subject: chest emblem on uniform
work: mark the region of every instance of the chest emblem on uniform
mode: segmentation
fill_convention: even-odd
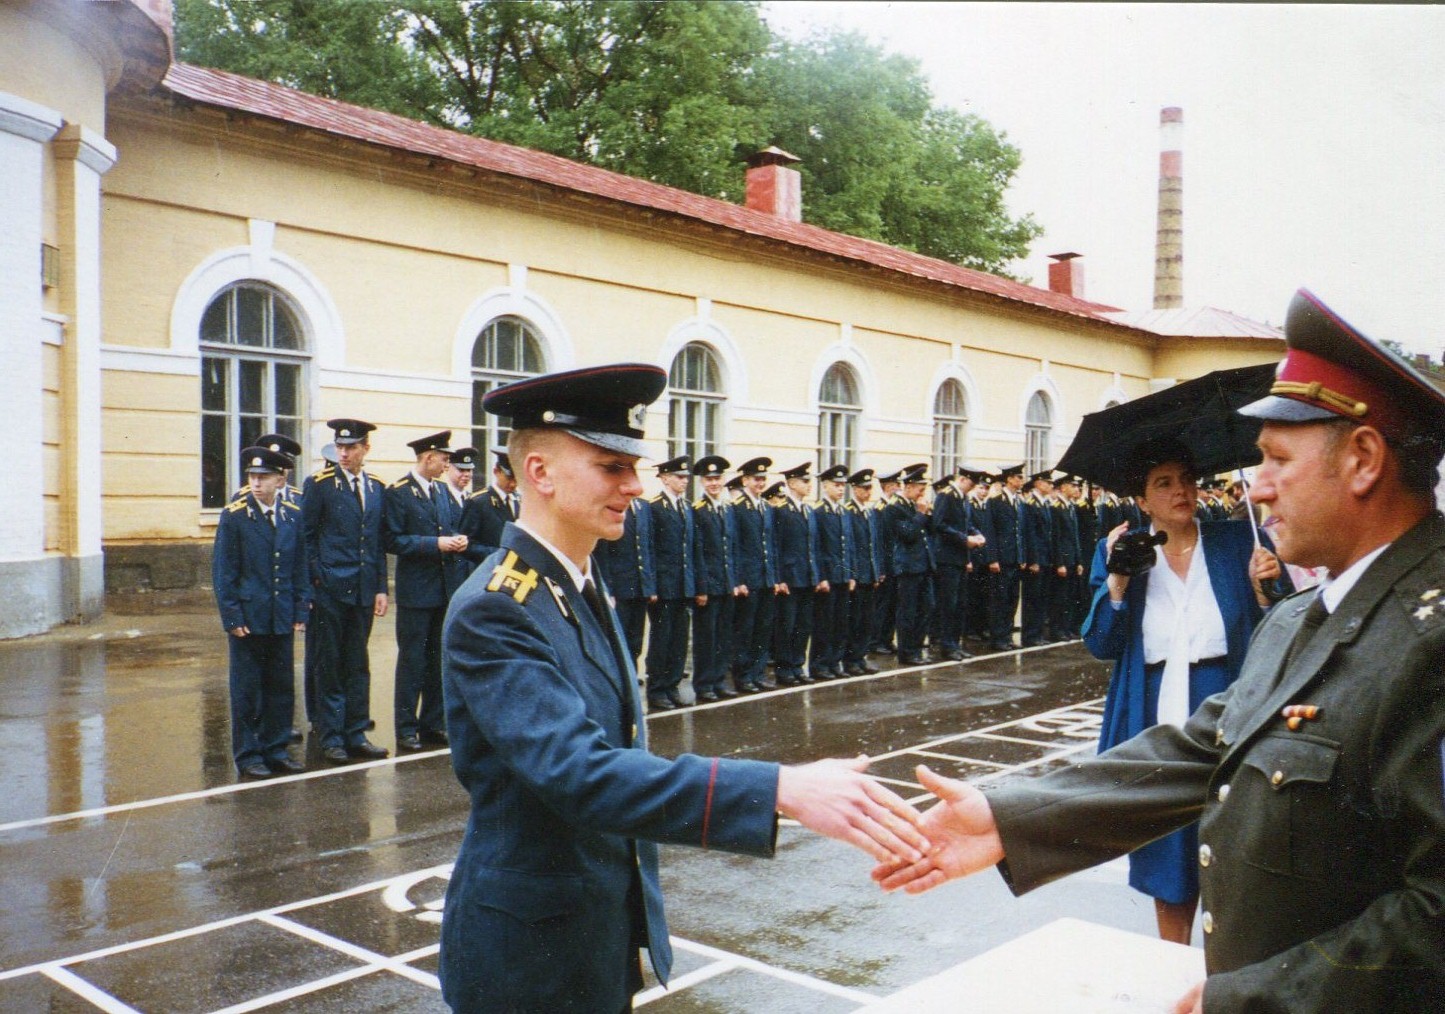
[[[560,585],[550,577],[545,577],[544,580],[547,587],[555,601],[563,617],[570,621],[576,621],[567,600],[565,593]]]

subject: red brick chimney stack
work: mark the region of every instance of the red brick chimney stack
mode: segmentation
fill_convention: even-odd
[[[1082,255],[1074,252],[1067,252],[1049,255],[1053,262],[1048,267],[1049,290],[1081,299],[1084,299],[1084,270],[1080,259]]]
[[[792,165],[801,162],[798,158],[776,147],[771,146],[749,157],[746,178],[746,207],[795,222],[802,222],[801,174]]]
[[[1156,241],[1156,256],[1154,298],[1154,309],[1170,309],[1183,307],[1182,184],[1182,153],[1183,113],[1180,107],[1166,107],[1161,110],[1160,121],[1161,142]]]

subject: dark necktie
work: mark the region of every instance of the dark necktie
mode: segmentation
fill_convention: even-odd
[[[359,506],[364,510],[364,503],[361,490],[360,478],[354,475],[351,480],[352,491]]]
[[[1310,641],[1329,615],[1329,611],[1324,602],[1322,592],[1317,594],[1305,613],[1303,622],[1289,650],[1285,668],[1288,669],[1307,647]]]
[[[267,508],[263,508],[263,516],[266,521],[274,530],[276,522],[273,509]]]

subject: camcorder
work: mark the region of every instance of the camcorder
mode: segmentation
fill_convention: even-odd
[[[1109,573],[1132,577],[1144,573],[1156,563],[1155,547],[1164,545],[1168,540],[1168,533],[1164,531],[1153,533],[1146,531],[1124,533],[1115,543],[1106,561],[1106,568]]]

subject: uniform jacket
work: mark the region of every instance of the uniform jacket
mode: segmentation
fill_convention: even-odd
[[[1048,568],[1053,557],[1052,540],[1052,518],[1050,505],[1036,493],[1031,491],[1022,498],[1022,537],[1022,563]]]
[[[849,500],[844,507],[845,520],[848,524],[853,551],[853,576],[861,586],[871,586],[878,582],[881,570],[877,546],[878,512],[867,506],[860,506],[857,501]]]
[[[716,505],[705,496],[697,499],[692,506],[695,532],[695,559],[696,593],[700,595],[719,596],[729,595],[739,582],[735,580],[733,564],[734,544],[736,537],[731,505],[725,500]]]
[[[773,542],[772,519],[773,507],[760,500],[755,505],[752,498],[740,492],[733,500],[733,515],[736,531],[735,554],[735,576],[739,584],[745,585],[751,593],[763,588],[770,589],[778,580],[776,573],[776,548]]]
[[[1049,512],[1052,529],[1050,545],[1052,554],[1048,564],[1051,568],[1068,567],[1071,571],[1082,563],[1082,551],[1080,539],[1080,522],[1078,510],[1073,503],[1060,497],[1049,500]]]
[[[814,553],[818,563],[818,581],[828,581],[833,589],[842,584],[845,591],[847,582],[854,579],[854,549],[842,502],[819,500],[812,505],[814,542]]]
[[[890,503],[888,510],[893,515],[895,540],[893,548],[892,571],[893,575],[918,575],[933,572],[936,563],[929,536],[933,525],[933,516],[917,509],[913,503],[901,495],[896,502]]]
[[[971,507],[964,496],[958,493],[954,487],[941,492],[934,500],[932,529],[934,537],[936,560],[940,566],[963,568],[969,563],[969,549],[967,542],[968,536],[982,534],[973,523]]]
[[[445,622],[443,682],[454,772],[471,798],[470,819],[448,887],[442,929],[440,974],[444,998],[457,1012],[530,1011],[613,1012],[627,1004],[624,969],[639,945],[647,945],[658,979],[667,982],[672,959],[657,872],[657,841],[768,857],[775,850],[777,765],[682,755],[671,761],[648,754],[634,668],[612,610],[600,624],[560,563],[521,528],[508,526],[501,545],[453,600]]]
[[[787,584],[790,589],[813,589],[821,580],[814,551],[815,539],[814,532],[816,525],[812,509],[807,503],[796,503],[786,497],[783,503],[772,511],[777,562],[778,582]]]
[[[306,623],[311,603],[300,507],[278,496],[274,502],[275,528],[263,515],[261,506],[249,492],[244,499],[232,502],[220,514],[212,557],[212,583],[224,630],[243,626],[258,635],[291,634],[294,623]]]
[[[398,606],[410,608],[439,608],[445,606],[450,597],[466,578],[470,569],[459,554],[442,552],[436,543],[439,537],[458,534],[452,510],[455,503],[445,490],[436,489],[433,497],[411,472],[386,488],[386,550],[397,556],[395,587]]]
[[[497,548],[500,544],[501,531],[507,522],[516,519],[507,500],[495,487],[489,486],[468,496],[457,525],[457,533],[467,535],[469,540],[469,550],[475,549],[478,562]]]
[[[356,606],[372,606],[376,596],[387,592],[387,562],[384,540],[385,488],[379,480],[363,471],[361,475],[365,499],[364,514],[350,486],[350,474],[333,466],[321,470],[308,477],[304,485],[305,495],[301,504],[307,556],[313,586],[339,602]]]
[[[970,550],[970,562],[975,566],[975,572],[982,570],[988,563],[990,550],[989,546],[995,539],[991,516],[986,495],[975,497],[970,494],[969,499],[970,515],[971,521],[985,540],[983,545]]]
[[[652,556],[656,572],[657,594],[660,599],[689,599],[698,594],[696,569],[695,522],[691,508],[683,499],[674,500],[668,493],[661,492],[648,499],[652,523]]]
[[[657,594],[655,569],[653,562],[650,506],[646,500],[638,498],[632,501],[625,518],[623,535],[618,540],[598,542],[593,558],[598,562],[611,593],[618,601],[647,599]]]
[[[1230,689],[1207,700],[1182,729],[1159,725],[1105,754],[1052,775],[989,792],[1008,858],[1001,868],[1017,893],[1111,858],[1178,826],[1200,818],[1202,915],[1208,978],[1203,997],[1205,1012],[1284,1011],[1412,1012],[1445,1010],[1445,746],[1445,520],[1436,511],[1382,553],[1294,659],[1285,662],[1314,591],[1286,599],[1274,608],[1257,629],[1239,679]],[[1281,711],[1290,704],[1319,706],[1318,717],[1291,731]]]
[[[896,527],[899,514],[889,508],[899,503],[906,503],[906,499],[896,492],[880,500],[872,509],[878,514],[878,534],[879,538],[878,553],[882,568],[882,576],[889,576],[895,573],[893,569],[893,557],[896,540]]]
[[[1082,497],[1074,502],[1078,527],[1078,544],[1080,548],[1080,562],[1091,557],[1098,539],[1105,537],[1107,532],[1100,529],[1100,522],[1097,505]]]
[[[1003,570],[1016,569],[1024,559],[1022,548],[1023,508],[1021,497],[1017,503],[1011,503],[1008,493],[1000,492],[990,495],[986,501],[989,521],[995,537],[984,546],[987,564],[999,563]]]

